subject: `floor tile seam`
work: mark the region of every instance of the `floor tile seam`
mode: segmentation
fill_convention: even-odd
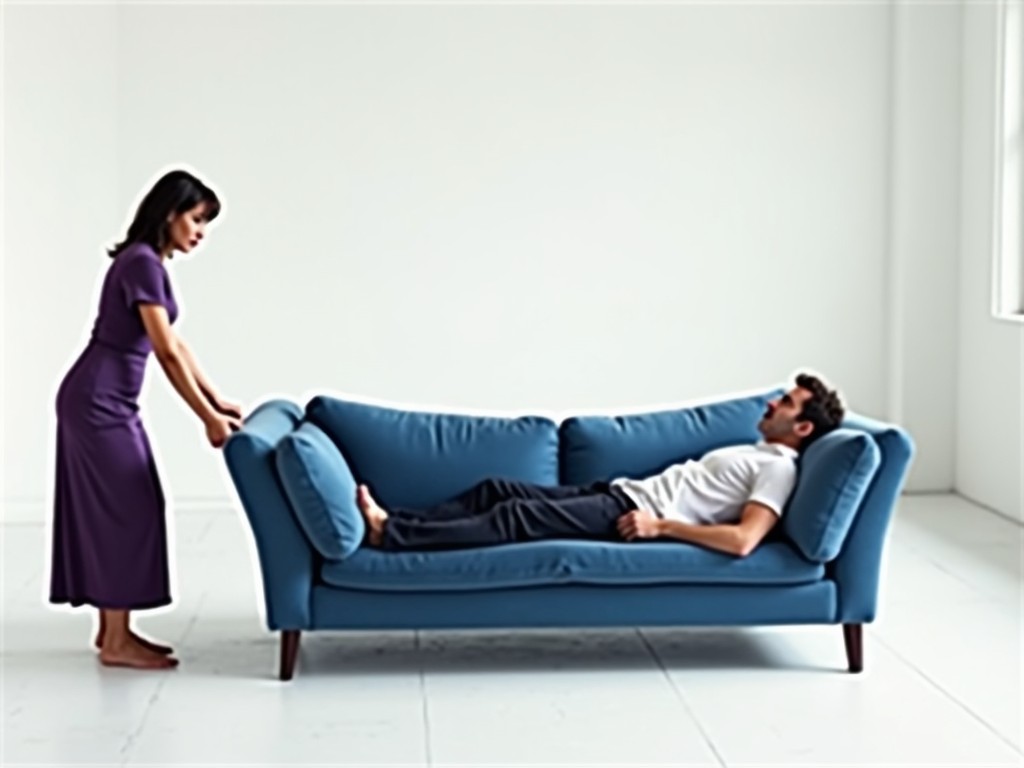
[[[147,722],[151,712],[171,674],[175,674],[175,671],[161,672],[161,678],[147,702],[138,726],[131,734],[120,749],[121,759],[121,766],[128,765],[131,759],[133,749]],[[183,645],[196,623],[208,593],[204,592],[195,610],[179,640],[179,645]]]
[[[877,632],[872,632],[872,638],[876,641],[895,657],[928,683],[950,701],[969,715],[976,721],[1014,751],[1018,755],[1024,757],[1024,753],[996,728],[972,709],[969,705],[944,687],[916,664],[897,650],[891,643],[887,641]]]
[[[720,768],[727,768],[727,764],[710,737],[703,724],[697,716],[692,707],[668,671],[663,661],[658,655],[649,640],[638,626],[635,630],[637,635],[658,667],[676,697],[682,705],[685,711],[694,723],[704,742],[715,757]]]

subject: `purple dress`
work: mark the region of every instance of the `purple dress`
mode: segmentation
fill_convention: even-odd
[[[56,405],[58,418],[55,498],[50,602],[115,609],[144,609],[171,603],[163,492],[137,402],[152,347],[137,307],[141,302],[165,305],[172,323],[177,319],[178,310],[166,270],[156,252],[146,244],[132,244],[114,259],[103,282],[98,313],[91,339],[60,385]]]

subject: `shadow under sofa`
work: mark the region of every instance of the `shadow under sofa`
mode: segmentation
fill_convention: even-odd
[[[573,416],[558,423],[541,416],[494,417],[401,410],[320,395],[304,407],[280,398],[259,405],[225,447],[225,460],[254,537],[261,571],[267,627],[282,634],[279,679],[292,679],[302,630],[371,630],[841,624],[850,672],[863,669],[862,625],[875,619],[881,563],[890,520],[915,449],[909,435],[899,427],[849,412],[840,428],[817,441],[800,456],[797,485],[777,526],[750,555],[737,557],[675,540],[625,542],[558,539],[447,551],[385,552],[361,545],[365,528],[355,503],[355,482],[367,483],[384,506],[427,507],[454,496],[487,477],[501,477],[541,484],[587,484],[620,476],[643,477],[721,446],[757,441],[756,425],[768,401],[781,393],[781,389],[671,410],[615,416]]]

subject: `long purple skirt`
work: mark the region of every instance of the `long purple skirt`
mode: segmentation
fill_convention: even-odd
[[[50,602],[114,609],[141,609],[158,607],[171,603],[164,497],[151,446],[140,419],[137,401],[149,355],[120,350],[93,340],[62,381],[57,400],[58,429]]]

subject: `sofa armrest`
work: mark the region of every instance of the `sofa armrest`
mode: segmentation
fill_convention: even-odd
[[[301,529],[284,495],[275,466],[274,449],[281,438],[292,431],[302,418],[301,407],[287,400],[273,400],[262,404],[246,419],[243,429],[231,436],[224,449],[226,463],[254,535],[262,574],[267,624],[271,630],[311,628],[311,600],[315,563],[315,552]]]
[[[881,463],[866,493],[839,554],[828,566],[828,575],[837,582],[837,622],[852,624],[873,621],[876,615],[881,563],[889,525],[915,451],[913,440],[908,433],[899,427],[856,414],[848,414],[841,426],[866,432],[874,439],[881,453]]]

